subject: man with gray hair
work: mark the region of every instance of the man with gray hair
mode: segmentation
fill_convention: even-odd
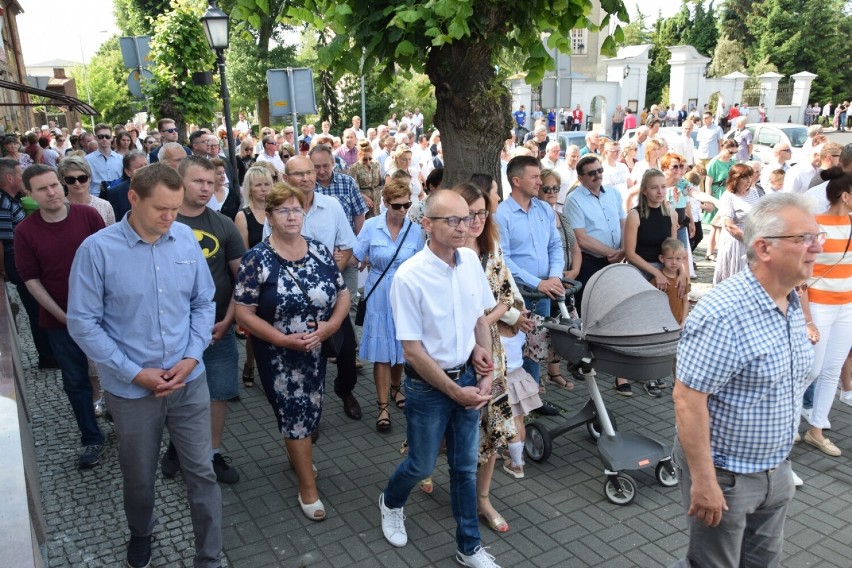
[[[769,188],[769,176],[772,172],[780,169],[786,173],[791,167],[788,161],[792,155],[791,149],[789,143],[783,142],[779,142],[773,149],[774,157],[776,159],[763,170],[763,175],[761,179],[761,184],[764,189]]]
[[[735,160],[741,163],[748,161],[751,157],[753,149],[753,135],[752,131],[746,128],[747,116],[740,116],[735,120],[736,130],[734,135],[734,139],[738,144],[738,148]]]
[[[167,142],[162,145],[157,153],[157,161],[164,163],[176,170],[181,160],[187,156],[184,146],[176,142]]]
[[[785,176],[783,191],[787,193],[803,193],[809,188],[809,184],[814,175],[818,173],[821,160],[821,155],[824,145],[820,144],[803,154],[802,159],[795,165],[788,170]]]
[[[586,139],[586,144],[580,151],[580,157],[590,153],[600,155],[602,149],[600,143],[600,139],[599,134],[595,131],[591,131],[586,134],[585,141]]]
[[[677,431],[673,452],[681,487],[690,540],[686,556],[673,566],[781,566],[785,514],[795,491],[789,456],[798,426],[802,400],[814,355],[805,330],[805,320],[795,287],[810,278],[814,260],[826,235],[820,232],[805,196],[780,193],[766,196],[757,202],[746,219],[743,239],[747,247],[748,266],[710,291],[688,317],[678,347],[676,382],[673,394]]]

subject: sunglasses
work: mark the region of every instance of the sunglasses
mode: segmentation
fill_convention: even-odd
[[[97,138],[103,140],[107,140],[112,138],[112,135],[108,134],[99,134],[98,133]]]
[[[555,194],[559,192],[560,187],[558,186],[541,186],[541,189],[543,193],[548,194]]]
[[[601,168],[588,170],[583,174],[582,175],[586,176],[590,176],[594,174],[601,175],[603,174],[604,170],[602,167]]]
[[[63,179],[66,185],[72,185],[75,183],[81,184],[85,184],[90,179],[88,175],[83,174],[78,176],[65,176]]]
[[[404,203],[393,203],[389,204],[389,207],[397,211],[410,209],[409,208],[413,205],[411,201]]]
[[[686,168],[686,165],[684,164],[672,164],[670,167],[670,169],[680,169],[682,170]]]
[[[282,160],[289,159],[291,156],[288,154],[281,154],[281,156]]]
[[[176,128],[170,128],[159,131],[162,133],[174,133],[178,132],[178,129]]]

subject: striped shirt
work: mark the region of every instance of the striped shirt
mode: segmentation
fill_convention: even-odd
[[[825,214],[816,216],[816,220],[822,230],[827,233],[826,241],[823,246],[823,251],[816,256],[812,277],[808,283],[808,301],[828,305],[843,305],[852,303],[852,253],[850,239],[852,232],[852,224],[848,215],[834,216]]]
[[[688,317],[678,346],[677,359],[677,378],[688,387],[709,395],[707,403],[710,421],[710,448],[715,467],[741,474],[755,473],[777,467],[789,454],[798,425],[803,396],[814,357],[813,349],[806,335],[804,318],[797,294],[793,290],[787,295],[788,305],[786,314],[782,312],[747,266],[739,273],[725,280],[702,298]]]

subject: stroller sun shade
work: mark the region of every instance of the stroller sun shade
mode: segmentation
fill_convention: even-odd
[[[680,326],[671,313],[666,295],[651,285],[635,267],[625,264],[616,264],[608,266],[594,274],[589,280],[583,295],[582,307],[583,333],[587,341],[627,354],[642,356],[674,355],[680,334]]]

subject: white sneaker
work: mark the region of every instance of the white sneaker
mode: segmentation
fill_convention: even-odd
[[[475,568],[500,568],[500,566],[496,564],[495,557],[488,553],[486,551],[482,546],[478,546],[472,555],[465,555],[458,551],[455,558],[460,565]]]
[[[805,419],[809,425],[811,422],[811,417],[812,407],[811,409],[805,408],[803,407],[801,411],[801,417]]]
[[[394,509],[389,508],[384,505],[384,494],[382,493],[379,500],[381,515],[381,520],[383,533],[387,541],[394,546],[399,547],[404,547],[407,543],[407,535],[404,523],[405,518],[402,507]]]
[[[800,487],[804,485],[803,481],[795,472],[791,470],[792,475],[795,487]]]
[[[852,406],[852,391],[843,391],[841,390],[839,397],[840,402],[844,403],[847,405]]]

